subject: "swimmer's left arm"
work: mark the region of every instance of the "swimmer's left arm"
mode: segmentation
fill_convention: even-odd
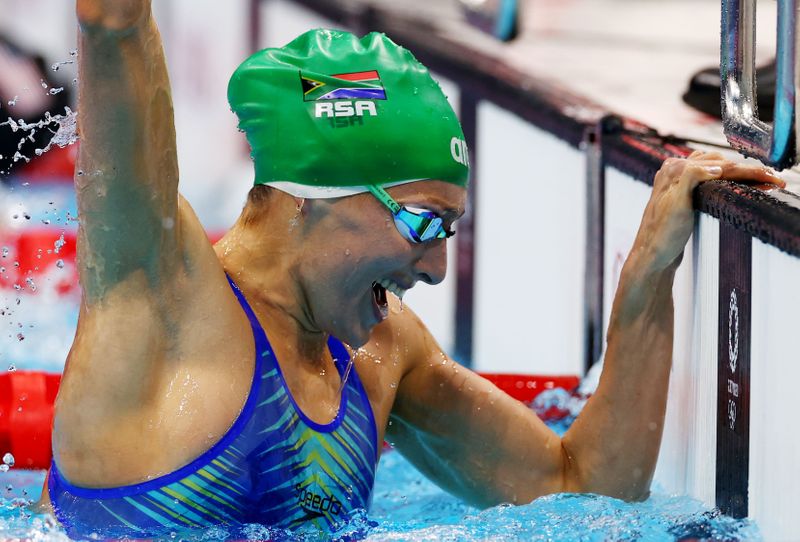
[[[598,390],[565,436],[560,439],[528,408],[499,391],[492,384],[446,357],[422,324],[409,310],[399,316],[400,333],[417,349],[408,353],[412,363],[401,380],[386,437],[428,476],[448,490],[475,505],[488,506],[505,502],[522,504],[546,494],[566,491],[596,493],[631,500],[646,498],[655,467],[663,427],[672,354],[673,320],[672,283],[684,249],[695,224],[691,193],[698,184],[715,179],[743,180],[782,185],[782,181],[761,167],[733,163],[716,154],[696,153],[686,160],[668,160],[659,172],[631,253],[623,268],[610,322],[605,366]]]
[[[448,491],[474,505],[484,507],[506,502],[522,504],[542,495],[564,490],[563,453],[560,440],[529,408],[500,391],[495,385],[447,357],[425,327],[407,307],[402,313],[392,315],[406,344],[418,348],[409,352],[409,356],[420,360],[402,377],[385,438],[427,476]]]

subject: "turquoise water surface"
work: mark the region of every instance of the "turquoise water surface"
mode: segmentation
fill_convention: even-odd
[[[335,535],[323,538],[314,533],[290,536],[256,525],[237,535],[255,539],[336,540],[365,539],[371,541],[467,541],[482,540],[515,541],[666,541],[684,540],[747,541],[762,539],[755,524],[747,520],[735,520],[708,509],[699,502],[684,496],[670,496],[656,492],[645,502],[632,504],[601,496],[565,494],[543,497],[528,505],[515,507],[506,505],[480,510],[468,506],[443,491],[426,479],[397,452],[391,451],[384,454],[379,467],[371,515],[357,515]],[[32,515],[24,508],[29,499],[38,499],[44,474],[40,472],[11,470],[0,474],[4,495],[0,500],[0,539],[39,540],[68,540],[65,534],[46,516]],[[224,529],[202,532],[176,533],[174,540],[224,540],[235,534]]]

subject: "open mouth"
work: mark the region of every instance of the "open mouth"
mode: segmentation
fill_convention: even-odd
[[[376,315],[380,317],[380,321],[387,318],[389,313],[388,301],[386,288],[377,282],[372,282],[372,288],[373,298],[377,311]]]

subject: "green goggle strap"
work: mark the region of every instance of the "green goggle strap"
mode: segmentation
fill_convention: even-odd
[[[393,199],[384,188],[378,185],[369,185],[368,188],[371,193],[392,212],[393,215],[397,215],[403,207]]]

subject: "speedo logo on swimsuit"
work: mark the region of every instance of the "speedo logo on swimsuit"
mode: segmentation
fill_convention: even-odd
[[[298,502],[305,510],[318,513],[327,512],[333,515],[339,515],[342,510],[342,505],[339,500],[332,496],[324,497],[309,490],[305,489],[298,483],[295,487],[297,492]]]

